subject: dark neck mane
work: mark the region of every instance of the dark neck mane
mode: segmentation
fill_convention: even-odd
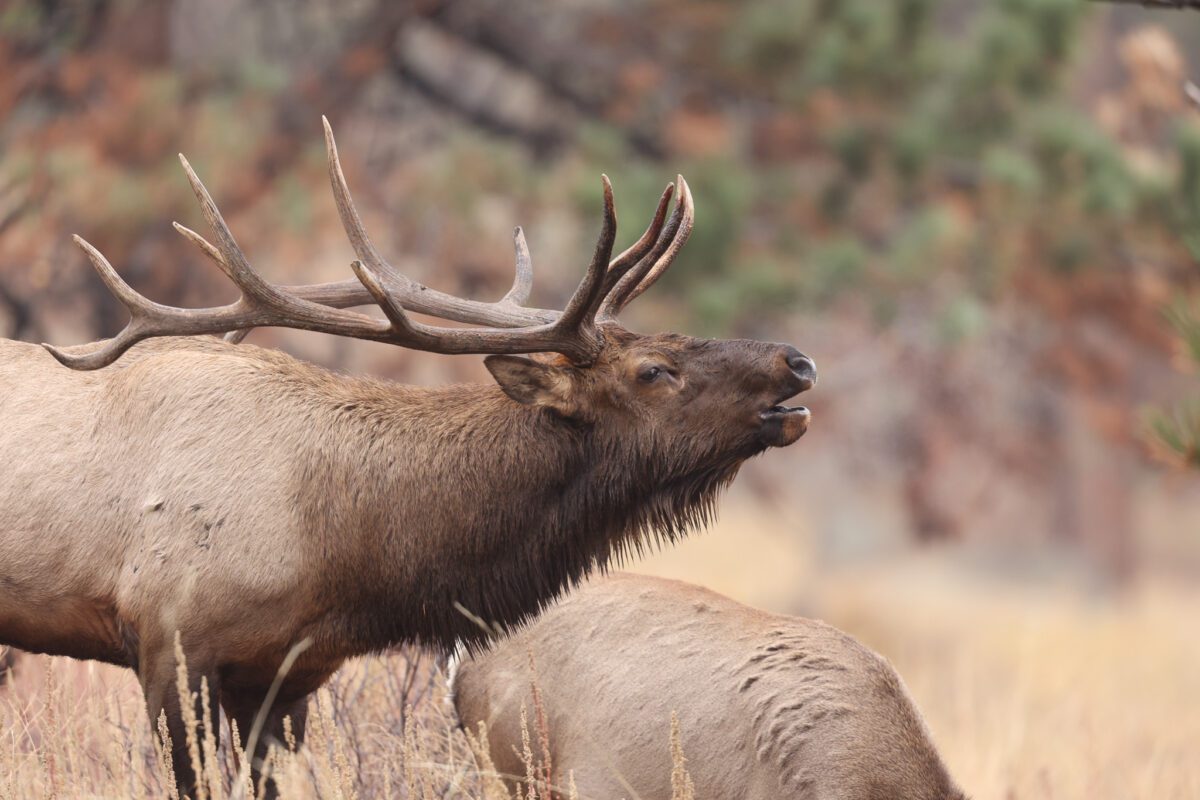
[[[449,649],[459,642],[477,644],[492,634],[522,623],[590,572],[663,540],[672,541],[713,519],[717,494],[735,477],[741,458],[690,470],[638,449],[639,443],[567,422],[544,410],[514,403],[493,386],[461,386],[427,390],[363,383],[353,397],[337,398],[347,421],[322,440],[316,473],[320,480],[344,488],[332,507],[307,506],[311,538],[340,537],[339,546],[325,546],[327,593],[336,599],[328,633],[355,651],[375,650],[405,641]]]

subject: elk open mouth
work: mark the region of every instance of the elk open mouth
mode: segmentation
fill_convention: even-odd
[[[812,413],[804,406],[791,407],[781,404],[777,404],[759,413],[761,424],[759,435],[764,444],[771,447],[782,447],[792,444],[806,433]]]
[[[805,406],[788,407],[781,404],[778,404],[760,413],[760,418],[765,421],[774,417],[795,414],[806,416],[810,416],[810,412]]]

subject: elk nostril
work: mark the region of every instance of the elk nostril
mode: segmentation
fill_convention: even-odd
[[[790,370],[801,380],[804,389],[811,388],[816,382],[816,373],[815,362],[807,356],[793,349],[786,357],[786,362]]]
[[[789,355],[787,358],[787,364],[792,370],[796,372],[811,370],[815,368],[813,362],[805,355],[797,352]]]

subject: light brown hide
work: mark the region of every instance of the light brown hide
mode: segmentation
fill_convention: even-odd
[[[523,701],[533,719],[531,654],[548,723],[553,767],[562,780],[572,771],[582,798],[638,797],[644,800],[672,800],[670,725],[672,711],[679,715],[683,749],[698,798],[768,800],[784,797],[818,800],[962,800],[900,678],[885,660],[849,636],[821,622],[765,613],[688,583],[616,573],[587,582],[552,607],[527,628],[459,664],[453,681],[454,701],[464,726],[474,730],[480,720],[488,722],[492,758],[501,772],[523,776],[519,715]]]

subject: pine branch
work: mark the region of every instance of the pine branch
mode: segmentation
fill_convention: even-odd
[[[1182,403],[1168,412],[1158,411],[1151,412],[1148,421],[1150,430],[1158,441],[1179,463],[1194,468],[1200,468],[1200,401],[1192,400]]]
[[[1166,317],[1181,339],[1191,359],[1200,365],[1200,316],[1183,300],[1179,300],[1170,307],[1165,313]]]

